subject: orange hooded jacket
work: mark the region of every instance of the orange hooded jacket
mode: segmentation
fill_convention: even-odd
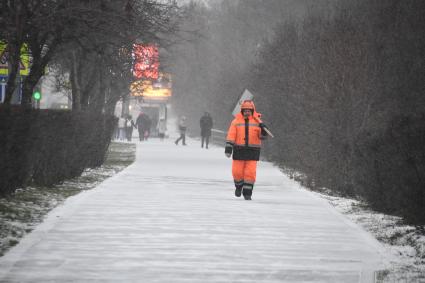
[[[261,114],[255,111],[255,106],[253,102],[246,103],[246,101],[242,104],[241,111],[244,109],[244,105],[248,105],[252,110],[252,114],[246,120],[242,113],[238,113],[232,122],[229,128],[226,140],[226,147],[225,152],[228,153],[233,151],[233,160],[259,160],[260,155],[261,141],[266,135],[262,130],[260,126],[261,120]]]

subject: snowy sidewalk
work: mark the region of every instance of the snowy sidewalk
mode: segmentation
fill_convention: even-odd
[[[224,157],[224,148],[212,147],[208,150],[201,149],[198,141],[188,140],[188,146],[176,146],[170,138],[163,142],[154,139],[138,144],[136,162],[123,171],[107,180],[96,188],[68,199],[64,205],[52,211],[46,220],[0,260],[0,282],[226,282],[373,282],[373,272],[381,267],[381,247],[377,241],[339,214],[325,201],[302,189],[269,163],[259,162],[257,181],[251,202],[235,197],[231,173],[231,160]]]

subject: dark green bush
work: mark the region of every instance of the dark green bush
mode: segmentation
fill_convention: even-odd
[[[410,223],[425,223],[425,114],[415,116],[402,116],[394,118],[385,132],[378,135],[365,134],[359,138],[358,144],[357,159],[354,169],[356,173],[356,181],[359,194],[365,198],[375,209],[402,216]]]
[[[49,186],[67,179],[80,175],[84,169],[100,166],[103,162],[112,135],[115,118],[111,116],[107,116],[84,112],[75,112],[55,110],[23,110],[19,108],[2,107],[0,111],[0,194],[4,195],[12,192],[17,188],[32,184],[36,185]]]

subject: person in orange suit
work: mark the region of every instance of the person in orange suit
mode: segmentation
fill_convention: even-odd
[[[240,197],[242,193],[245,200],[251,200],[252,193],[256,177],[257,162],[260,156],[261,142],[267,135],[267,132],[263,129],[266,127],[262,122],[260,118],[261,114],[257,113],[253,101],[249,100],[245,100],[241,105],[241,112],[236,115],[229,128],[226,140],[225,155],[229,158],[233,153],[232,171],[235,187],[235,196]]]

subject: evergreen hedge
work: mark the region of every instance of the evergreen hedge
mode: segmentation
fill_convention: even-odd
[[[356,161],[353,168],[358,196],[359,195],[366,199],[375,209],[389,213],[403,216],[409,223],[421,224],[425,223],[425,127],[425,114],[414,116],[399,116],[394,118],[386,130],[380,134],[364,133],[357,141],[357,148]]]
[[[78,176],[87,168],[93,168],[99,166],[103,163],[113,132],[114,125],[117,121],[113,116],[109,116],[85,112],[76,112],[57,110],[35,110],[31,109],[25,110],[20,108],[2,107],[0,111],[0,195],[5,195],[11,193],[18,188],[30,185],[50,186],[70,178]]]

